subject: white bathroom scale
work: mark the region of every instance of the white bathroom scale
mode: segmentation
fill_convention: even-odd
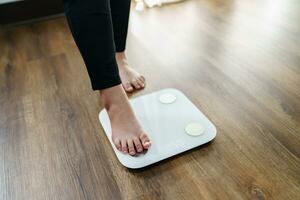
[[[151,146],[147,151],[136,156],[131,156],[128,154],[124,154],[118,150],[116,148],[111,139],[111,128],[109,119],[106,110],[104,109],[100,112],[99,117],[100,122],[109,140],[118,159],[124,167],[135,169],[144,167],[194,148],[204,144],[214,139],[217,132],[215,127],[209,119],[179,90],[175,89],[164,89],[159,91],[158,91],[131,99],[130,102],[137,117],[146,133],[147,133],[151,141]]]

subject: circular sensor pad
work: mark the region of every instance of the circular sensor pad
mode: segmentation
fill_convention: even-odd
[[[166,104],[170,104],[174,102],[175,102],[176,98],[176,96],[170,93],[163,93],[165,94],[161,94],[159,97],[159,101],[162,103]]]
[[[203,134],[205,130],[205,128],[199,123],[189,123],[185,128],[186,133],[191,136],[198,136]]]

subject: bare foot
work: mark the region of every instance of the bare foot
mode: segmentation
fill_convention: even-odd
[[[126,56],[124,52],[119,52],[121,53],[116,53],[116,58],[118,66],[119,72],[121,78],[122,84],[123,87],[126,92],[131,92],[135,90],[143,89],[145,86],[145,80],[144,76],[143,76],[129,66],[127,60]]]
[[[112,130],[112,140],[118,150],[126,154],[134,155],[137,153],[149,148],[151,144],[149,139],[147,135],[143,130],[135,116],[134,112],[131,107],[128,100],[127,96],[123,89],[121,85],[116,86],[102,90],[100,92],[101,99],[106,109],[110,119]]]

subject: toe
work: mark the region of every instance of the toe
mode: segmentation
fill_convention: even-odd
[[[133,87],[132,87],[131,83],[127,82],[123,84],[123,89],[124,87],[125,91],[129,92],[133,91]]]
[[[141,143],[139,138],[135,137],[134,139],[133,137],[133,141],[136,148],[137,152],[142,152],[143,151],[143,147]]]
[[[128,139],[127,142],[128,147],[128,151],[130,155],[135,155],[136,152],[135,151],[134,145],[132,140],[130,139]]]
[[[143,87],[145,86],[143,81],[139,78],[137,78],[137,81],[141,88],[145,88]]]
[[[117,138],[115,139],[114,140],[114,144],[119,151],[123,150],[121,148],[121,140]]]
[[[151,145],[150,140],[146,134],[144,133],[140,135],[140,139],[142,142],[143,147],[146,149],[148,149]]]
[[[127,143],[125,139],[121,140],[121,142],[122,152],[126,154],[128,153]]]
[[[143,81],[143,82],[144,84],[146,80],[144,76],[142,75],[141,74],[139,78]]]
[[[138,80],[134,79],[132,81],[132,85],[137,89],[139,89],[141,87],[137,81]]]

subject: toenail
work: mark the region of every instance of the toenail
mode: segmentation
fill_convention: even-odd
[[[150,146],[152,144],[149,142],[145,142],[144,145]]]

